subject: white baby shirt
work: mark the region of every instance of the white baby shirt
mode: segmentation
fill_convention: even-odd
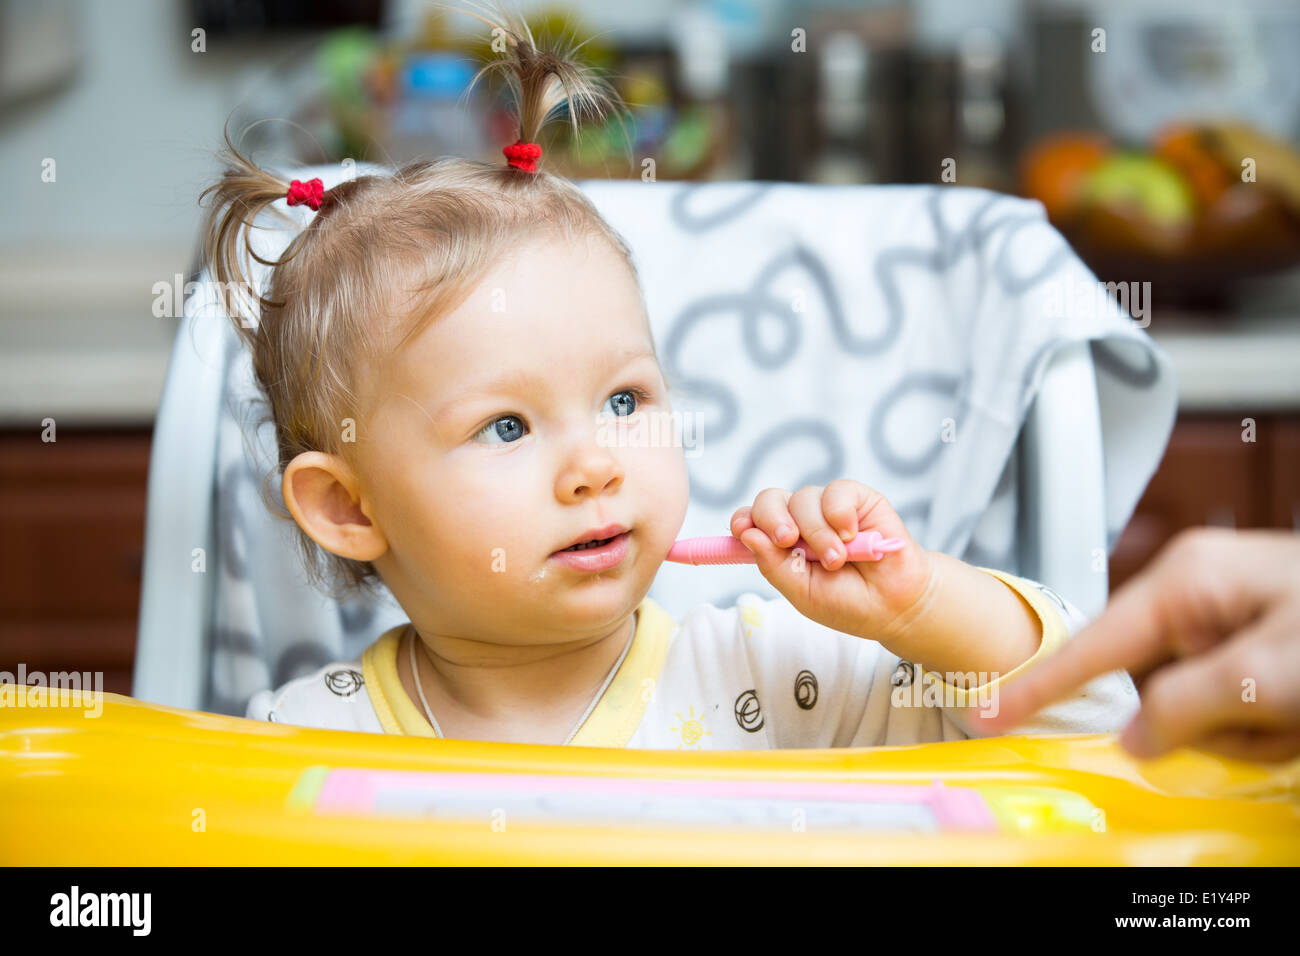
[[[998,689],[1058,650],[1087,620],[1078,610],[1043,585],[999,571],[983,569],[1013,588],[1040,617],[1043,636],[1038,652],[1006,675],[971,675],[964,690],[887,651],[881,644],[828,628],[803,616],[784,598],[768,599],[746,592],[732,608],[698,605],[679,624],[648,596],[638,607],[635,631],[598,700],[568,743],[574,746],[718,750],[853,747],[924,743],[982,736],[976,712],[995,708]],[[252,695],[247,717],[318,728],[438,737],[417,703],[411,701],[399,681],[395,655],[406,624],[385,632],[357,660],[328,664],[273,691]],[[1140,705],[1129,674],[1121,670],[1097,676],[1066,698],[1046,708],[1007,733],[1101,733],[1121,730]]]

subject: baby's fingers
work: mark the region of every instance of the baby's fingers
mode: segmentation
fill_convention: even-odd
[[[861,515],[874,498],[880,498],[879,494],[861,483],[850,479],[837,479],[826,485],[823,491],[821,505],[827,525],[844,543],[852,540],[860,530]]]
[[[789,507],[803,538],[814,551],[817,557],[829,571],[842,566],[846,556],[846,549],[840,536],[828,523],[824,511],[824,488],[820,486],[808,486],[796,492],[789,501]]]
[[[753,526],[764,532],[770,540],[783,547],[790,547],[798,537],[798,528],[788,506],[792,493],[779,488],[769,488],[760,492],[756,497],[750,516]]]
[[[828,525],[846,544],[864,530],[876,531],[886,538],[898,538],[910,544],[911,537],[900,517],[882,493],[858,481],[849,479],[838,479],[826,485],[822,500],[822,510]]]

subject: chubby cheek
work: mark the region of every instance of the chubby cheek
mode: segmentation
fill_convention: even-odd
[[[660,557],[665,556],[677,538],[684,521],[689,502],[689,476],[682,448],[677,446],[646,450],[644,459],[637,463],[640,467],[636,485],[645,499],[638,503],[636,513],[642,522],[642,547],[647,550],[653,549]]]
[[[408,539],[408,546],[418,553],[421,569],[430,579],[446,581],[468,593],[482,593],[520,581],[542,563],[553,545],[539,519],[547,503],[539,499],[535,483],[521,479],[517,472],[486,461],[479,468],[470,461],[426,475],[411,492],[420,502],[417,516],[403,532]]]

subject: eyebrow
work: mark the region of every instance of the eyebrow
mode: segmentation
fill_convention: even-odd
[[[546,376],[533,373],[525,369],[514,369],[490,379],[473,385],[461,391],[459,395],[444,403],[435,410],[433,418],[441,420],[460,405],[478,398],[514,390],[523,391],[542,382]],[[608,370],[630,364],[636,360],[656,357],[651,350],[639,346],[607,354],[601,371]]]

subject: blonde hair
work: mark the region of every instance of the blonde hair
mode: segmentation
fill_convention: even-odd
[[[271,269],[264,293],[248,298],[250,317],[227,301],[227,313],[250,353],[255,377],[267,400],[278,452],[278,466],[263,480],[262,499],[280,518],[293,519],[268,493],[268,486],[300,452],[321,451],[353,460],[342,432],[344,419],[360,419],[358,375],[383,363],[393,350],[390,332],[404,324],[409,326],[397,349],[417,335],[430,321],[456,308],[501,255],[533,235],[604,238],[622,256],[640,287],[630,248],[574,183],[541,168],[529,173],[508,165],[454,157],[409,163],[390,176],[359,176],[328,189],[316,214],[276,260],[263,259],[252,249],[248,230],[262,211],[285,199],[290,184],[256,166],[237,149],[225,132],[225,174],[199,196],[214,196],[204,224],[204,255],[219,290],[254,288],[240,260],[240,251]],[[565,104],[576,133],[580,114],[603,116],[623,106],[614,88],[572,59],[577,47],[556,52],[539,48],[525,22],[503,12],[490,19],[464,10],[493,27],[493,34],[507,41],[506,55],[481,69],[474,80],[494,71],[504,72],[517,110],[521,140],[532,143]],[[373,564],[340,557],[322,548],[296,524],[300,552],[311,584],[339,599],[377,590],[382,582]]]

